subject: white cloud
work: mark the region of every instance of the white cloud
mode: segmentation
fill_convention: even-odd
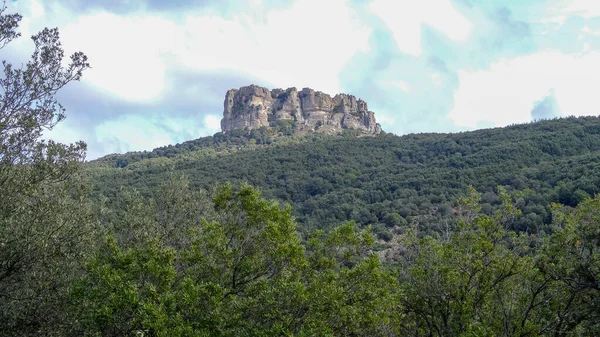
[[[271,11],[258,20],[255,15],[241,14],[231,19],[191,12],[184,15],[184,19],[177,22],[157,16],[141,13],[136,16],[122,17],[112,13],[102,12],[81,17],[62,28],[65,45],[73,46],[87,53],[93,68],[86,73],[85,80],[106,91],[123,98],[134,101],[150,101],[159,97],[164,88],[164,78],[166,69],[171,66],[198,71],[227,69],[240,72],[281,87],[297,86],[301,87],[308,86],[334,94],[339,92],[338,76],[344,66],[358,50],[367,50],[371,30],[360,22],[358,13],[350,7],[346,0],[297,0],[290,8]]]
[[[578,15],[587,18],[600,17],[600,1],[596,0],[556,0],[551,6],[547,7],[545,15],[540,21],[542,23],[555,23],[556,25],[555,30],[561,27],[569,16],[574,15]]]
[[[389,132],[394,130],[389,130],[385,128],[388,126],[392,127],[391,126],[395,125],[395,124],[398,119],[398,117],[396,113],[385,111],[378,111],[377,115],[376,113],[377,122],[382,125],[383,129]]]
[[[580,15],[586,18],[595,17],[600,16],[600,1],[594,0],[565,0],[558,2],[555,8],[564,14],[573,14]]]
[[[32,18],[39,18],[43,16],[45,12],[45,10],[43,6],[39,1],[34,0],[30,2],[30,6],[31,14]]]
[[[179,56],[182,63],[187,67],[200,70],[213,69],[231,69],[250,74],[281,87],[295,86],[300,87],[308,86],[333,94],[339,91],[338,74],[358,50],[368,50],[368,38],[372,30],[361,23],[357,12],[351,8],[346,0],[297,0],[290,8],[271,11],[259,22],[243,15],[238,16],[234,21],[216,17],[189,15],[184,24],[185,33],[187,37],[185,49]]]
[[[63,39],[68,46],[76,46],[88,55],[92,68],[85,73],[84,80],[110,93],[125,99],[135,101],[148,101],[158,98],[164,87],[164,80],[166,65],[161,53],[167,45],[177,40],[175,26],[170,22],[158,17],[148,16],[132,18],[125,18],[110,13],[103,12],[92,15],[80,17],[76,22],[66,25],[62,32]]]
[[[588,26],[584,26],[581,30],[579,35],[578,38],[579,40],[583,39],[588,36],[592,36],[599,37],[600,35],[600,31],[590,29]]]
[[[42,136],[42,138],[47,140],[50,139],[60,143],[67,144],[73,143],[82,140],[84,135],[82,133],[80,129],[70,126],[70,121],[67,117],[67,119],[58,124],[51,130],[45,130]]]
[[[389,84],[405,92],[408,92],[412,90],[411,86],[408,82],[401,80],[396,80],[387,82]]]
[[[460,126],[474,128],[481,123],[491,123],[496,126],[502,126],[530,121],[531,117],[530,113],[535,103],[546,96],[550,90],[554,89],[555,96],[562,115],[596,115],[600,113],[597,102],[597,81],[600,76],[600,53],[592,52],[577,55],[552,52],[544,52],[495,63],[488,70],[471,72],[467,71],[459,71],[459,80],[460,86],[454,97],[455,106],[447,116]]]
[[[450,0],[421,0],[417,1],[399,0],[376,0],[371,3],[370,8],[372,12],[379,16],[392,32],[400,50],[406,53],[417,56],[421,54],[421,24],[427,24],[441,31],[451,39],[457,41],[464,41],[468,38],[471,28],[471,23],[454,8]]]
[[[212,134],[219,132],[221,129],[220,121],[220,117],[219,117],[215,115],[206,115],[204,119],[205,128]]]
[[[215,115],[206,115],[202,121],[175,117],[151,115],[132,114],[122,116],[116,119],[109,120],[96,127],[95,137],[97,141],[105,145],[104,153],[150,150],[159,147],[184,141],[204,135],[213,134],[220,131],[220,118]],[[97,154],[91,153],[88,159],[92,159],[96,158]],[[66,139],[75,135],[67,135]]]
[[[96,137],[99,142],[110,143],[115,144],[119,148],[107,149],[106,153],[115,152],[122,152],[144,150],[148,150],[165,145],[174,143],[174,140],[161,128],[160,128],[148,118],[144,116],[128,115],[114,120],[110,120],[103,123],[96,127]]]
[[[45,27],[46,26],[40,24],[48,16],[44,15],[47,14],[43,5],[39,0],[32,0],[28,1],[12,1],[7,4],[7,12],[12,13],[20,13],[23,17],[19,25],[18,31],[21,32],[22,37],[10,43],[10,45],[19,44],[19,49],[32,48],[33,44],[29,38],[30,37]],[[30,55],[30,50],[28,50],[26,55]]]

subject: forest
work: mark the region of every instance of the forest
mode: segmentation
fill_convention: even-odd
[[[536,233],[547,231],[552,220],[551,203],[575,206],[581,201],[600,192],[600,119],[596,117],[571,117],[501,128],[451,134],[409,134],[401,137],[391,134],[359,138],[351,132],[337,136],[315,134],[304,137],[286,137],[286,132],[277,128],[222,134],[157,149],[150,152],[108,156],[89,163],[87,170],[95,183],[95,194],[113,198],[122,186],[133,187],[147,197],[169,174],[184,174],[195,188],[209,189],[213,184],[246,182],[261,189],[265,195],[293,205],[293,214],[304,229],[329,229],[343,222],[354,221],[361,227],[371,225],[381,239],[387,240],[404,227],[418,224],[422,231],[434,231],[453,217],[457,198],[466,194],[470,185],[482,194],[482,212],[490,216],[501,204],[496,188],[503,185],[517,200],[517,206],[523,214],[511,229],[521,232]]]
[[[86,143],[62,144],[42,138],[44,131],[62,122],[67,114],[55,95],[61,88],[79,80],[90,66],[86,55],[78,51],[65,60],[57,29],[45,29],[33,36],[34,52],[21,68],[4,61],[0,100],[0,336],[600,336],[600,120],[596,117],[570,117],[465,133],[359,136],[350,131],[340,135],[293,135],[294,123],[283,123],[275,128],[219,134],[146,152],[111,155],[86,163]],[[0,10],[0,47],[19,37],[20,14],[8,14],[5,7]]]

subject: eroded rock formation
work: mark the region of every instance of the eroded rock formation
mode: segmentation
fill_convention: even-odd
[[[296,122],[296,131],[301,132],[314,131],[332,133],[340,132],[344,129],[353,129],[358,130],[365,134],[377,134],[381,132],[381,127],[376,122],[374,113],[368,110],[367,103],[351,95],[343,94],[338,94],[333,97],[325,93],[308,88],[299,91],[295,88],[270,90],[253,84],[239,89],[232,89],[227,92],[224,103],[224,111],[221,123],[222,131],[226,133],[236,129],[251,129],[274,126],[280,120],[292,120]]]

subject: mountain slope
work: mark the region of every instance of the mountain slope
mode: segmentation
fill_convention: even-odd
[[[151,194],[154,187],[173,172],[185,174],[194,187],[209,188],[217,183],[246,181],[261,188],[267,197],[274,197],[293,204],[298,221],[308,228],[327,228],[352,219],[362,225],[372,224],[382,239],[390,239],[388,229],[399,228],[411,223],[418,223],[421,229],[435,230],[452,214],[456,198],[466,193],[468,186],[472,185],[483,194],[482,210],[490,214],[499,203],[495,188],[500,185],[520,194],[517,205],[525,216],[512,226],[517,230],[535,232],[546,229],[551,220],[549,203],[558,202],[573,206],[586,197],[600,192],[600,121],[596,116],[550,120],[501,128],[451,134],[413,134],[400,137],[388,134],[367,138],[357,138],[350,133],[340,136],[312,135],[305,137],[275,137],[275,133],[285,134],[285,129],[271,130],[265,128],[247,133],[238,130],[227,135],[219,134],[174,146],[160,148],[150,152],[108,156],[88,164],[88,171],[96,193],[112,197],[121,186],[135,187],[143,194]]]

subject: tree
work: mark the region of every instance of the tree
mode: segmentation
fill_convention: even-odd
[[[444,236],[419,238],[414,233],[406,236],[403,243],[407,250],[400,268],[401,300],[404,315],[400,322],[405,335],[418,336],[586,336],[598,334],[599,293],[598,288],[599,270],[598,230],[600,223],[600,203],[598,199],[584,201],[575,209],[555,207],[556,232],[539,242],[531,236],[519,235],[506,229],[518,214],[506,192],[501,188],[498,195],[503,202],[503,211],[490,216],[480,214],[478,204],[480,197],[473,189],[470,197],[463,198],[464,211],[460,215],[461,220],[456,229]]]
[[[170,336],[207,335],[238,335],[263,326],[255,323],[257,299],[263,291],[271,289],[284,272],[303,261],[303,251],[289,207],[281,208],[277,202],[264,199],[256,189],[244,184],[236,192],[231,185],[219,186],[210,196],[211,208],[201,213],[195,213],[206,194],[190,192],[183,180],[175,179],[176,184],[165,184],[155,200],[144,201],[134,193],[127,193],[127,211],[122,215],[127,223],[115,228],[114,234],[119,240],[109,239],[88,263],[86,274],[75,283],[73,297],[77,319],[81,324],[79,332],[107,336],[131,335],[137,331],[148,331],[150,335]]]
[[[600,278],[600,195],[594,198],[589,198],[583,201],[574,209],[554,204],[555,232],[547,238],[540,255],[539,267],[547,277],[557,283],[556,293],[561,293],[563,300],[556,317],[552,322],[550,331],[557,336],[565,335],[574,330],[584,336],[600,334]]]
[[[70,308],[76,323],[69,335],[76,336],[132,336],[149,331],[151,336],[178,336],[174,331],[184,328],[182,322],[177,320],[178,316],[173,305],[175,278],[176,274],[174,265],[175,251],[165,247],[158,239],[150,239],[143,243],[138,243],[130,248],[121,248],[110,235],[86,266],[86,273],[74,282],[70,295],[74,303]]]
[[[513,307],[514,301],[505,304],[507,297],[512,297],[511,289],[515,277],[531,266],[530,259],[520,256],[518,249],[508,249],[504,243],[515,240],[505,230],[506,221],[515,210],[506,204],[506,213],[498,213],[493,217],[479,214],[480,195],[471,188],[471,194],[461,200],[459,210],[460,222],[451,233],[444,233],[441,238],[429,237],[419,239],[416,232],[411,232],[405,236],[403,243],[407,251],[400,268],[401,290],[403,295],[401,299],[405,316],[402,326],[405,334],[415,336],[510,336],[516,334],[505,334],[503,326],[513,327],[512,313],[502,316],[502,309]],[[501,193],[505,200],[507,195]]]
[[[77,169],[84,158],[86,146],[83,142],[67,145],[41,139],[44,130],[51,129],[65,118],[65,109],[56,98],[56,93],[69,82],[79,80],[84,70],[88,68],[87,58],[81,51],[71,55],[69,65],[63,66],[64,51],[61,47],[58,30],[54,28],[43,30],[32,37],[35,46],[30,60],[23,66],[17,68],[3,59],[3,75],[0,79],[0,297],[0,335],[22,335],[47,333],[47,327],[59,325],[62,302],[69,279],[76,268],[90,229],[91,213],[83,198],[88,192],[77,180]],[[8,14],[5,3],[0,9],[0,49],[21,35],[17,29],[22,17],[18,14]]]
[[[314,233],[306,244],[301,243],[289,206],[281,207],[277,202],[263,198],[258,190],[244,184],[238,187],[224,185],[216,187],[212,194],[196,193],[189,188],[183,179],[176,177],[165,183],[153,199],[144,199],[137,193],[126,193],[126,211],[119,216],[124,220],[88,262],[85,274],[75,282],[71,295],[74,320],[81,325],[72,331],[74,335],[107,336],[131,335],[142,332],[151,336],[253,336],[296,335],[369,336],[384,335],[394,314],[392,296],[396,286],[395,280],[371,251],[375,238],[367,231],[359,231],[353,223],[343,225],[326,234],[321,231]]]

